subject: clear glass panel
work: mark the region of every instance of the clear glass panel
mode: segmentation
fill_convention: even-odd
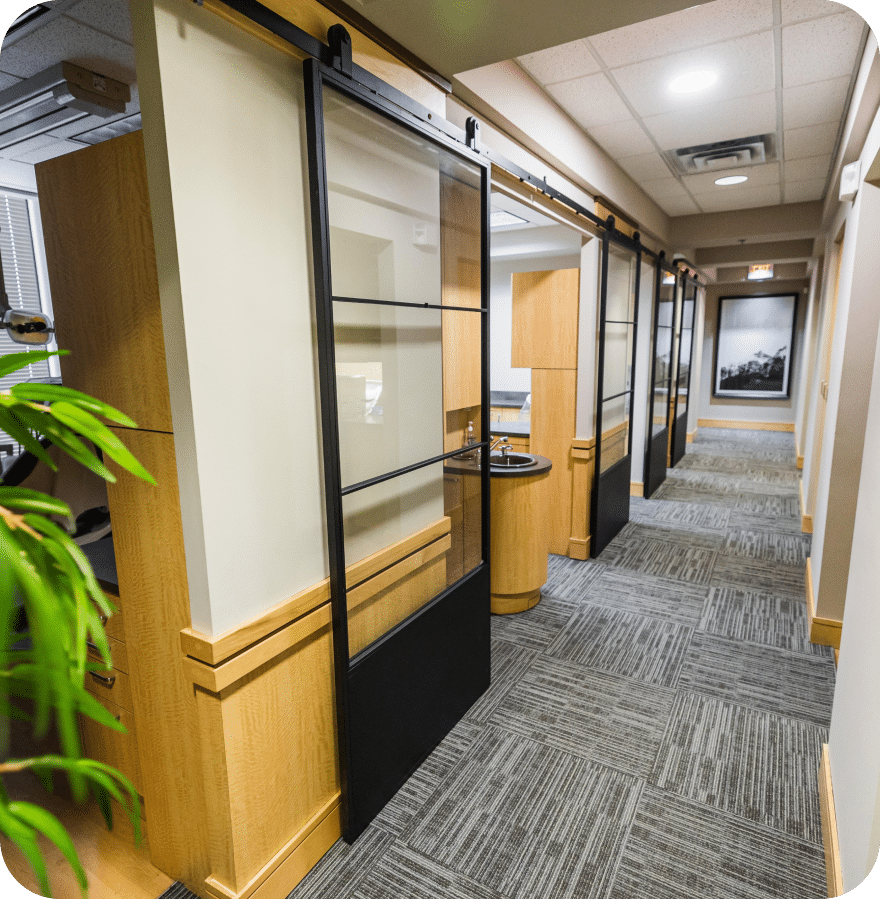
[[[693,295],[689,295],[685,300],[683,305],[682,322],[682,329],[692,329],[693,327],[695,303]]]
[[[692,337],[693,333],[690,329],[682,330],[681,339],[681,343],[680,360],[678,374],[679,395],[681,395],[682,391],[687,385],[690,368]]]
[[[324,92],[326,170],[327,174],[332,288],[334,296],[478,307],[480,300],[480,252],[481,246],[480,169],[326,86]]]
[[[627,394],[621,397],[603,402],[602,410],[602,429],[600,463],[600,473],[605,471],[621,459],[627,454],[631,395]]]
[[[610,323],[605,324],[603,398],[611,397],[631,389],[632,349],[634,328],[630,325]]]
[[[637,267],[636,263],[637,257],[633,252],[609,242],[608,274],[605,317],[607,321],[630,321],[634,320],[635,284]]]
[[[667,421],[669,406],[669,382],[664,382],[655,385],[653,396],[652,435],[655,435],[668,425]]]
[[[334,302],[334,321],[341,472],[343,488],[443,453],[443,350],[441,312],[437,310],[341,302]]]
[[[357,654],[481,563],[482,512],[479,468],[473,463],[456,461],[432,465],[343,497],[343,520],[346,560],[350,655]]]
[[[655,353],[654,378],[654,384],[667,381],[671,376],[671,359],[673,339],[673,328],[666,326],[660,326],[657,330]]]

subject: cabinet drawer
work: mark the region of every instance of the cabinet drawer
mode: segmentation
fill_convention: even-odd
[[[102,614],[106,635],[120,641],[125,641],[125,636],[123,624],[123,615],[121,602],[119,596],[108,595],[107,598],[110,602],[118,611],[105,620]]]
[[[123,724],[128,733],[117,732],[85,716],[80,715],[80,727],[82,736],[84,757],[103,762],[115,768],[129,778],[139,793],[143,793],[142,780],[135,731],[134,717],[131,712],[102,697],[97,696],[103,706]]]
[[[111,671],[87,672],[85,679],[85,688],[93,695],[101,701],[107,700],[131,712],[132,708],[131,688],[129,678],[127,674],[114,667]]]
[[[112,665],[118,670],[125,673],[129,673],[126,644],[118,639],[108,636],[108,642],[110,650]],[[101,664],[103,661],[95,645],[88,641],[87,646],[87,654],[90,661]]]

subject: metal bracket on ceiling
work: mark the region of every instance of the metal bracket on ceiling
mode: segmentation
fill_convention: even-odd
[[[342,24],[335,24],[328,29],[327,37],[332,59],[332,67],[347,77],[352,78],[352,43],[350,34]]]
[[[480,153],[480,123],[475,117],[469,117],[466,121],[466,144],[472,151]]]

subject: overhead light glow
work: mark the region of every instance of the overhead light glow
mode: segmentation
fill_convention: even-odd
[[[509,212],[502,210],[495,210],[493,209],[490,214],[490,227],[493,228],[505,227],[518,224],[528,224],[527,220]]]
[[[676,276],[672,273],[664,273],[662,281],[663,285],[674,285],[676,282]]]
[[[742,183],[748,180],[748,177],[743,175],[739,175],[735,176],[729,176],[716,179],[714,183],[721,186],[728,186]]]
[[[717,73],[710,70],[698,70],[683,74],[677,77],[670,83],[669,88],[672,92],[679,93],[694,93],[710,88],[717,80]]]
[[[763,264],[761,265],[750,265],[747,280],[763,280],[773,278],[773,264]]]

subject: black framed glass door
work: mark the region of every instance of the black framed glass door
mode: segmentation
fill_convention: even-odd
[[[488,249],[489,163],[337,71],[310,58],[304,63],[320,384],[344,838],[351,843],[489,685],[489,469],[478,457],[488,455]]]
[[[637,327],[637,302],[642,254],[640,242],[607,231],[603,234],[599,316],[595,470],[591,501],[591,556],[597,557],[629,520],[632,452],[631,416],[633,404]]]
[[[698,282],[684,275],[683,280],[683,297],[681,313],[681,325],[679,341],[675,396],[675,411],[671,447],[671,463],[673,467],[685,456],[687,437],[687,427],[693,347],[693,328]]]
[[[675,384],[673,380],[674,368],[673,352],[675,332],[675,308],[678,279],[678,270],[660,259],[657,264],[655,276],[655,293],[653,345],[654,349],[649,387],[649,410],[645,459],[644,496],[650,498],[666,478],[669,441],[670,410],[673,400]]]

